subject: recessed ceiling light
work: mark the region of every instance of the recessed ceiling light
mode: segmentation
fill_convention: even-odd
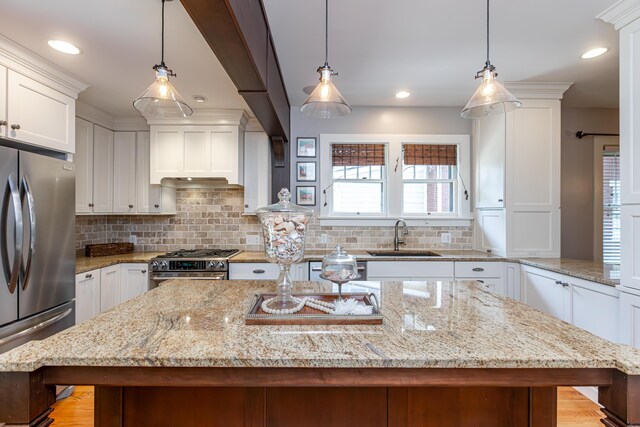
[[[410,96],[410,92],[406,91],[400,91],[396,93],[395,97],[399,99],[403,99],[408,97]]]
[[[77,55],[81,53],[80,49],[74,45],[68,42],[60,40],[49,40],[48,45],[52,48],[58,51],[66,54]]]
[[[194,95],[193,98],[197,103],[203,103],[208,99],[205,96],[199,95]]]
[[[609,49],[605,47],[599,47],[590,50],[584,53],[581,57],[583,59],[591,59],[602,55],[606,53]]]

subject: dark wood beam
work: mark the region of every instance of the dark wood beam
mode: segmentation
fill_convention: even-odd
[[[290,136],[290,106],[264,8],[260,0],[180,0],[185,8],[245,100],[269,137],[279,137],[288,143]]]

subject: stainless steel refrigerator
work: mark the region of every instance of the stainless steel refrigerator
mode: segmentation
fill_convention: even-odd
[[[0,140],[0,277],[0,354],[31,340],[44,338],[74,325],[75,269],[75,178],[74,163],[65,160],[61,154],[44,150],[39,150],[6,140]]]

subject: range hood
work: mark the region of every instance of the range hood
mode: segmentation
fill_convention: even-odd
[[[163,180],[173,182],[176,187],[228,186],[233,187],[243,186],[244,164],[244,132],[250,116],[243,110],[222,110],[203,109],[196,110],[190,118],[148,119],[150,126],[150,184],[161,184]]]

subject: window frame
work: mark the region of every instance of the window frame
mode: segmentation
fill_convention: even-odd
[[[398,218],[404,218],[409,225],[460,226],[470,226],[472,216],[470,194],[469,199],[465,198],[464,189],[471,189],[470,135],[403,134],[321,134],[319,139],[320,151],[319,159],[320,165],[319,183],[320,197],[320,225],[349,225],[370,226],[393,225]],[[454,201],[455,213],[412,214],[404,213],[403,196],[402,162],[403,157],[402,144],[453,144],[458,146],[458,170],[454,185],[456,196]],[[333,171],[331,157],[331,147],[333,143],[355,144],[380,143],[386,145],[385,156],[385,169],[386,179],[383,188],[384,213],[360,215],[333,212],[332,206],[333,196]]]

